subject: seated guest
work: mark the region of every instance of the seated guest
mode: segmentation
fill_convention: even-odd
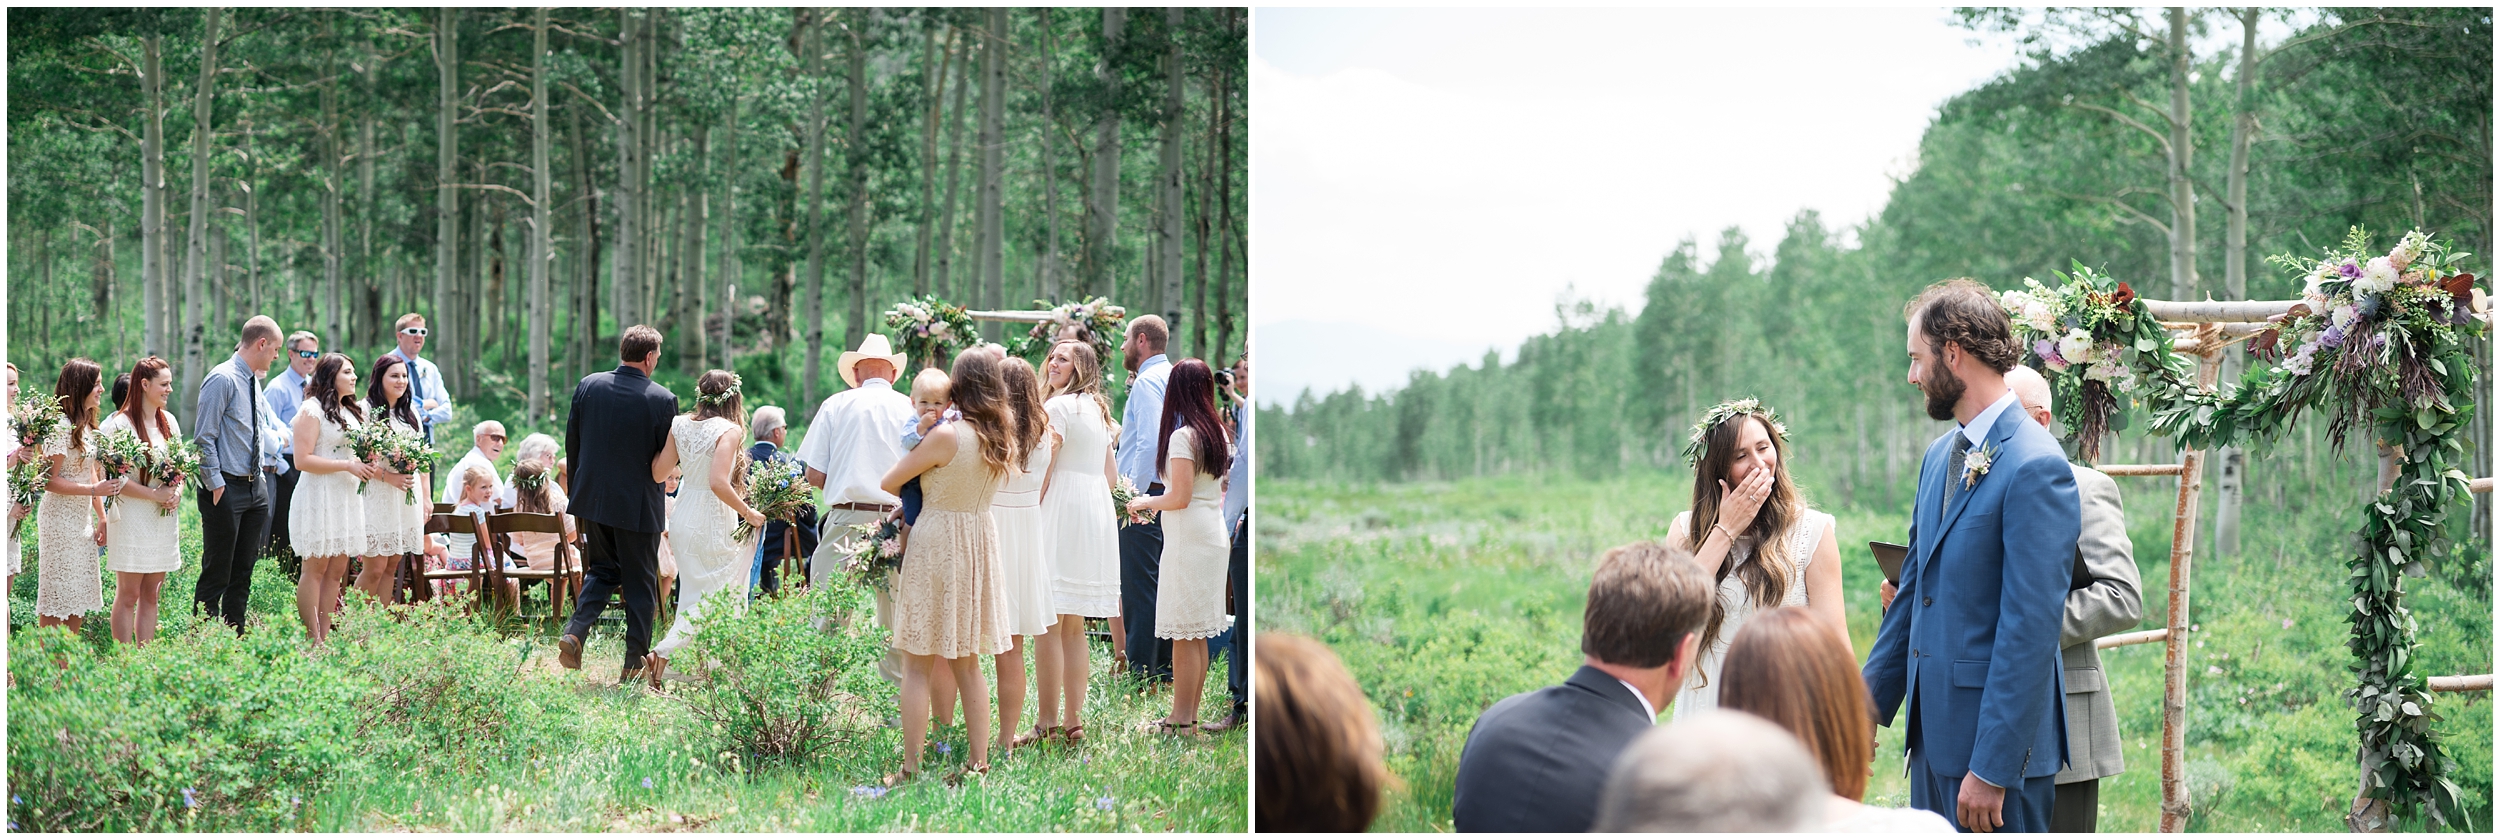
[[[1564,684],[1506,698],[1480,715],[1462,750],[1452,805],[1455,829],[1468,832],[1580,832],[1588,830],[1597,812],[1598,794],[1619,752],[1653,725],[1695,664],[1700,630],[1709,615],[1714,586],[1686,552],[1658,542],[1644,542],[1610,549],[1598,564],[1587,600],[1581,646],[1587,660]]]
[[[1388,778],[1382,759],[1383,745],[1373,709],[1337,656],[1320,642],[1297,636],[1265,634],[1259,642],[1255,668],[1257,711],[1257,832],[1361,832],[1368,827],[1379,811],[1383,786]]]
[[[569,502],[561,484],[552,480],[553,468],[547,460],[534,458],[517,463],[510,482],[516,493],[515,513],[555,514],[563,524],[565,542],[574,542],[577,536],[577,527],[566,511]],[[557,535],[536,533],[512,534],[511,550],[520,556],[517,565],[534,569],[552,569]],[[571,571],[581,571],[580,558],[576,555],[569,566]]]
[[[513,446],[515,469],[517,473],[519,463],[534,460],[542,461],[557,465],[559,473],[553,479],[558,485],[562,486],[561,465],[561,446],[555,438],[545,433],[532,433]],[[499,490],[497,505],[499,510],[512,511],[517,509],[516,491],[513,483],[508,481]]]
[[[473,530],[465,526],[472,516],[493,513],[491,506],[496,484],[491,465],[474,464],[451,475],[457,495],[452,513],[454,521],[463,526],[441,536],[445,552],[443,563],[448,569],[464,571],[477,568],[479,562],[491,562],[492,546],[480,546]],[[437,581],[438,594],[456,590],[458,581]],[[509,580],[505,580],[504,594],[510,596],[517,593],[517,587]]]
[[[1828,625],[1803,608],[1791,606],[1757,614],[1735,635],[1722,666],[1719,707],[1757,715],[1789,731],[1818,762],[1832,794],[1819,831],[1858,833],[1953,833],[1953,825],[1938,814],[1913,808],[1890,809],[1861,804],[1869,774],[1875,740],[1868,694],[1852,653],[1828,630]]]
[[[777,591],[781,564],[792,529],[791,522],[771,519],[766,525],[762,539],[758,543],[750,576],[750,586],[753,590],[768,593]],[[782,461],[797,464],[799,459],[782,450],[788,431],[784,408],[767,405],[756,409],[750,420],[750,431],[756,442],[749,449],[749,459],[755,462]],[[816,516],[812,507],[800,517],[796,532],[796,557],[802,561],[813,556],[818,544]]]
[[[473,445],[443,477],[444,484],[441,498],[456,498],[458,488],[453,485],[469,469],[483,467],[495,482],[496,496],[500,496],[503,485],[502,478],[495,473],[494,461],[501,456],[508,439],[504,426],[496,420],[486,420],[475,424],[472,435]]]
[[[1819,828],[1830,795],[1813,760],[1795,738],[1777,726],[1753,715],[1721,709],[1691,715],[1646,733],[1624,751],[1604,787],[1594,830],[1604,832],[1804,832]]]

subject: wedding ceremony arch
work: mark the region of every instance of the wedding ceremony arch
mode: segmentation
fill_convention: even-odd
[[[2004,293],[2003,301],[2036,362],[2061,393],[2056,407],[2085,462],[2098,461],[2100,435],[2123,427],[2127,397],[2145,402],[2154,433],[2179,441],[2177,463],[2097,466],[2111,477],[2177,477],[2165,627],[2101,638],[2096,648],[2164,642],[2160,831],[2184,831],[2192,807],[2184,778],[2193,548],[2206,450],[2238,442],[2269,443],[2310,407],[2329,414],[2338,447],[2346,431],[2368,431],[2379,456],[2377,492],[2366,508],[2358,549],[2349,560],[2356,683],[2343,694],[2356,711],[2358,786],[2345,822],[2352,831],[2388,831],[2406,816],[2463,829],[2460,796],[2431,732],[2433,692],[2490,692],[2492,674],[2424,676],[2411,663],[2417,628],[2404,603],[2403,579],[2427,576],[2427,562],[2454,552],[2446,518],[2451,506],[2492,489],[2491,477],[2470,477],[2449,465],[2468,448],[2476,369],[2467,341],[2485,334],[2489,306],[2473,275],[2454,269],[2460,255],[2414,231],[2386,256],[2370,255],[2366,236],[2356,229],[2343,248],[2316,262],[2276,260],[2308,273],[2309,283],[2298,301],[2150,301],[2080,265],[2059,284]],[[2217,388],[2223,354],[2244,341],[2253,355],[2278,357],[2275,367],[2252,368],[2233,391]],[[2380,390],[2351,387],[2380,365],[2388,369]]]

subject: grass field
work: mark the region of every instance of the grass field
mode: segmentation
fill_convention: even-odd
[[[359,621],[398,628],[397,635],[307,658],[292,606],[292,583],[265,559],[254,578],[252,640],[243,642],[186,614],[198,564],[189,562],[166,584],[164,638],[141,650],[112,646],[104,613],[91,614],[70,675],[43,658],[32,622],[35,565],[30,553],[11,593],[10,752],[12,830],[457,831],[1245,831],[1248,811],[1246,737],[1238,731],[1194,741],[1139,733],[1136,727],[1165,713],[1170,696],[1109,675],[1109,649],[1098,641],[1086,713],[1088,740],[1074,748],[1054,743],[1019,751],[986,774],[953,785],[936,777],[968,756],[962,725],[933,732],[928,778],[886,791],[879,779],[899,767],[901,732],[880,723],[896,713],[890,688],[843,703],[843,739],[816,761],[759,764],[720,747],[723,733],[693,716],[684,697],[705,687],[672,682],[668,697],[616,685],[621,639],[605,627],[594,633],[580,673],[559,669],[544,626],[491,628],[470,620],[444,625],[442,638],[418,638],[362,601],[342,616],[343,635]],[[160,741],[129,747],[126,731],[38,732],[36,720],[112,720],[126,710],[181,709],[195,721],[165,721]],[[379,691],[373,670],[423,671],[427,656],[455,657],[435,709],[404,710],[405,697]],[[82,803],[45,802],[36,791],[63,788],[106,790]],[[1219,655],[1205,707],[1211,720],[1228,702]],[[71,753],[44,751],[46,740],[83,737],[100,744]],[[186,556],[197,558],[197,521],[185,507]],[[288,739],[339,746],[330,752],[288,746]],[[320,764],[299,771],[282,765],[308,755]],[[406,718],[412,731],[370,729]],[[134,691],[161,691],[166,697],[128,698]],[[142,758],[88,755],[119,750]],[[220,707],[254,711],[219,717]],[[183,773],[215,775],[193,783]]]
[[[1322,638],[1341,656],[1376,706],[1398,785],[1374,829],[1388,831],[1448,831],[1456,761],[1476,715],[1504,696],[1558,683],[1577,667],[1579,622],[1590,573],[1602,549],[1660,535],[1689,498],[1689,476],[1645,474],[1598,481],[1512,477],[1433,483],[1345,486],[1270,480],[1260,486],[1259,617],[1265,629]],[[2300,511],[2249,507],[2238,556],[2195,560],[2187,776],[2195,810],[2189,828],[2201,831],[2344,831],[2341,816],[2357,783],[2351,715],[2339,695],[2350,682],[2342,547],[2360,518],[2343,494]],[[2158,824],[2162,647],[2155,643],[2103,651],[2124,739],[2125,773],[2102,781],[2101,831],[2154,831]],[[2454,590],[2434,577],[2409,586],[2423,644],[2416,659],[2426,675],[2491,672],[2492,609],[2487,596]],[[2491,830],[2492,706],[2488,694],[2438,694],[2439,740],[2454,758],[2476,830]],[[1905,514],[1837,510],[1848,614],[1855,649],[1862,658],[1876,632],[1878,572],[1865,541],[1903,541]],[[2146,629],[2163,625],[2169,568],[2171,480],[2122,478],[2130,532],[2145,585]],[[1868,801],[1906,806],[1899,730],[1883,728]]]

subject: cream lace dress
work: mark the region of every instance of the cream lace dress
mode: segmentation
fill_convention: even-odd
[[[1025,470],[1009,477],[993,499],[992,512],[1000,547],[1000,558],[1009,606],[1008,623],[1012,635],[1033,636],[1045,634],[1057,620],[1051,593],[1052,573],[1049,567],[1047,545],[1050,539],[1050,524],[1039,505],[1043,484],[1048,474],[1052,443],[1047,433],[1025,461]]]
[[[133,573],[158,573],[174,571],[182,565],[179,550],[179,507],[169,514],[155,504],[137,496],[121,496],[104,513],[107,530],[106,568],[114,572]],[[170,437],[152,422],[145,445],[153,456],[162,457]],[[99,432],[135,431],[126,414],[114,411],[101,426]],[[176,438],[181,434],[180,426],[168,414],[166,420]],[[141,481],[141,476],[130,476],[131,481]],[[145,481],[146,486],[158,486],[152,481]]]
[[[1185,509],[1162,512],[1163,544],[1158,577],[1155,634],[1158,638],[1181,640],[1212,638],[1228,627],[1224,608],[1230,544],[1221,516],[1223,471],[1229,468],[1229,462],[1214,464],[1213,474],[1203,469],[1193,478],[1191,498]],[[1172,431],[1166,459],[1188,457],[1197,462],[1194,430],[1185,426]]]
[[[1104,466],[1112,445],[1108,420],[1092,395],[1067,393],[1046,402],[1052,428],[1060,438],[1042,510],[1049,523],[1046,558],[1053,577],[1051,583],[1053,608],[1057,614],[1104,618],[1119,615],[1121,595],[1117,514],[1113,506]]]
[[[289,523],[291,545],[298,557],[317,558],[357,555],[365,551],[368,540],[365,523],[366,502],[357,489],[358,477],[348,472],[304,472],[290,500]],[[342,423],[333,421],[317,400],[307,400],[301,410],[314,416],[318,429],[314,447],[316,456],[353,462],[353,453],[346,439],[346,428],[361,422],[342,407]]]
[[[386,481],[374,480],[361,492],[366,535],[364,543],[356,554],[367,557],[387,557],[424,552],[424,527],[431,511],[423,475],[407,490],[392,486]],[[399,434],[418,434],[416,427],[395,416],[388,416],[376,406],[368,405],[365,410],[371,422],[386,422]],[[415,493],[414,501],[409,500],[410,491]]]
[[[737,604],[743,606],[752,558],[761,529],[743,542],[733,542],[730,536],[741,520],[733,508],[714,493],[709,482],[714,457],[736,457],[740,452],[734,437],[726,454],[717,447],[723,437],[739,431],[739,424],[722,416],[698,422],[682,415],[674,420],[671,428],[684,476],[666,538],[677,564],[679,596],[675,619],[666,637],[652,647],[652,651],[667,658],[694,637],[707,595],[728,588],[738,592]]]
[[[45,490],[35,515],[38,538],[37,566],[38,586],[36,609],[39,617],[72,618],[104,609],[98,548],[94,541],[92,496],[60,494]],[[41,457],[62,456],[62,462],[55,479],[72,483],[94,483],[98,477],[93,451],[99,430],[86,429],[78,446],[71,441],[67,423],[42,445]]]
[[[1674,719],[1680,719],[1704,709],[1716,708],[1722,660],[1733,639],[1754,613],[1770,608],[1754,604],[1740,575],[1733,571],[1718,584],[1717,595],[1725,612],[1718,634],[1708,650],[1700,651],[1700,660],[1673,702]],[[1805,575],[1824,531],[1834,526],[1833,516],[1809,509],[1786,534],[1786,557],[1793,561],[1785,594],[1779,606],[1807,606]],[[1740,565],[1753,561],[1754,545],[1749,537],[1732,546],[1727,562]],[[1689,511],[1679,514],[1673,527],[1676,532],[1689,533]]]
[[[949,659],[1003,653],[1010,648],[1009,608],[991,504],[1005,478],[980,458],[980,432],[971,423],[954,422],[956,451],[947,462],[921,474],[925,506],[910,535],[893,599],[897,610],[891,646],[905,653]]]

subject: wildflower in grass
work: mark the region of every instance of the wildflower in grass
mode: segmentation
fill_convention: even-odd
[[[935,745],[936,750],[943,755],[951,755],[951,744],[944,742],[940,742]]]
[[[181,791],[185,804],[187,808],[196,809],[199,807],[195,797],[195,790],[191,788],[186,788]]]
[[[641,779],[641,786],[645,789],[654,789],[654,783],[650,777],[646,776]]]
[[[1108,795],[1097,798],[1095,805],[1099,811],[1109,811],[1113,810],[1116,804],[1115,798]]]
[[[853,788],[851,792],[857,796],[873,799],[880,798],[888,792],[889,788],[882,786],[862,785]]]

